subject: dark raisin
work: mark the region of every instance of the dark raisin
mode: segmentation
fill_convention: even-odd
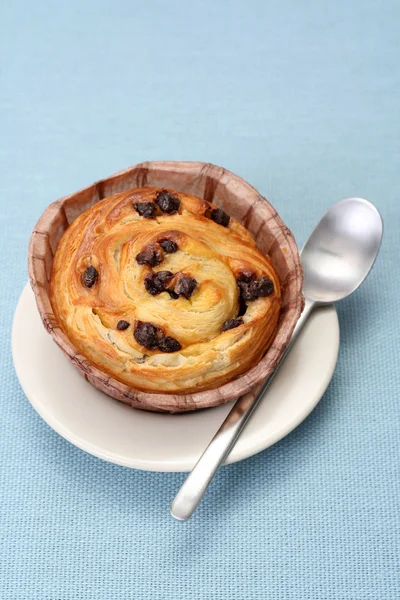
[[[166,290],[172,299],[178,299],[179,297],[179,296],[175,291],[171,289],[168,289]]]
[[[242,304],[244,300],[252,300],[256,297],[255,295],[255,287],[250,284],[256,279],[256,274],[251,271],[247,270],[243,271],[237,276],[236,281],[240,289],[240,296]],[[246,310],[245,308],[243,313],[239,311],[239,315],[245,314]],[[243,310],[243,307],[240,308]]]
[[[173,276],[173,274],[169,271],[161,271],[149,274],[145,279],[144,282],[145,287],[148,292],[153,295],[157,295],[164,291],[165,291],[167,285]]]
[[[193,292],[197,286],[197,280],[191,277],[183,276],[177,283],[175,287],[175,291],[178,295],[183,296],[188,299],[190,298]]]
[[[265,276],[261,276],[256,280],[257,282],[257,287],[258,297],[266,297],[272,294],[274,290],[274,286],[272,281],[267,277]]]
[[[155,202],[163,212],[170,215],[175,213],[179,210],[180,204],[180,200],[168,192],[163,189],[157,196]]]
[[[178,249],[178,245],[174,242],[171,240],[164,240],[160,242],[159,243],[163,250],[167,253],[175,253]]]
[[[134,329],[134,337],[138,344],[142,345],[150,350],[155,350],[158,346],[158,338],[157,334],[159,329],[151,323],[146,322],[136,321]]]
[[[169,353],[174,352],[175,352],[181,349],[181,345],[177,340],[172,337],[168,336],[163,337],[159,342],[159,349],[163,352]]]
[[[211,213],[210,218],[216,223],[225,227],[227,227],[229,223],[230,219],[230,216],[225,213],[222,209],[218,208],[211,210]]]
[[[152,323],[138,321],[135,323],[134,334],[135,340],[141,345],[151,350],[158,348],[163,352],[174,352],[181,349],[180,343],[175,339],[169,336],[165,336],[161,328],[154,325]]]
[[[119,320],[117,324],[117,329],[123,331],[121,330],[126,330],[130,325],[130,323],[124,320]]]
[[[241,318],[237,318],[235,319],[229,319],[224,322],[222,328],[222,332],[235,328],[243,324],[243,320]]]
[[[83,285],[84,285],[89,288],[91,288],[96,282],[98,278],[98,273],[94,266],[89,266],[84,272],[81,277]]]
[[[138,264],[142,265],[147,264],[153,267],[161,263],[163,259],[163,253],[160,247],[155,245],[149,245],[141,252],[136,256],[136,260]]]
[[[146,218],[154,218],[154,214],[157,209],[156,205],[152,202],[140,202],[138,203],[134,203],[133,205],[134,209],[138,212],[140,216],[142,216]]]
[[[237,284],[240,286],[241,283],[248,283],[256,278],[255,273],[249,270],[245,270],[241,272],[240,272],[237,277]]]
[[[258,292],[256,280],[248,283],[244,282],[243,281],[240,285],[241,295],[244,301],[248,301],[256,299],[258,296]]]
[[[274,288],[273,283],[268,277],[262,276],[255,280],[248,282],[238,282],[241,292],[241,296],[244,301],[250,301],[256,299],[260,297],[264,297],[268,296],[273,293]]]

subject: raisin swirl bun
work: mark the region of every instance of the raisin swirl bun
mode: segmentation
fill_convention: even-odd
[[[54,257],[50,280],[50,298],[58,324],[80,353],[105,373],[133,388],[149,392],[184,393],[211,389],[230,381],[256,364],[267,350],[275,334],[281,307],[281,292],[279,280],[270,260],[259,251],[247,229],[220,209],[206,201],[186,193],[153,187],[142,187],[113,195],[98,202],[77,217],[63,234]]]

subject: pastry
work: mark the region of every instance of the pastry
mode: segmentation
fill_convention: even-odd
[[[256,364],[266,352],[276,332],[282,303],[280,283],[270,259],[259,251],[247,229],[217,206],[187,193],[155,187],[141,187],[112,195],[96,203],[76,218],[65,231],[55,252],[50,277],[50,298],[57,324],[79,352],[104,373],[134,389],[169,394],[183,394],[213,389],[232,380]]]

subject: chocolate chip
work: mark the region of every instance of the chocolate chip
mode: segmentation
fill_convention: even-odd
[[[177,340],[172,337],[168,336],[163,337],[159,342],[159,349],[163,352],[169,353],[174,352],[175,352],[181,349],[181,345]]]
[[[136,321],[134,329],[134,337],[138,344],[142,345],[150,350],[155,350],[158,346],[158,338],[157,334],[159,328],[155,327],[152,323],[146,322]]]
[[[136,256],[136,260],[138,264],[142,265],[147,264],[153,267],[161,263],[163,259],[163,253],[160,247],[155,245],[149,245],[141,252]]]
[[[84,272],[81,277],[82,282],[86,287],[91,288],[96,282],[98,278],[98,273],[94,266],[88,266]]]
[[[147,276],[144,281],[145,288],[150,294],[154,295],[158,295],[165,290],[168,283],[174,274],[169,271],[160,271],[158,272],[152,273]]]
[[[124,320],[119,320],[117,324],[117,329],[123,331],[121,330],[126,330],[130,325],[130,323]]]
[[[190,298],[193,292],[197,286],[197,280],[191,277],[185,276],[178,281],[175,287],[175,293],[188,299]]]
[[[236,318],[238,319],[229,319],[224,322],[222,328],[222,332],[235,328],[243,324],[243,320],[240,318]]]
[[[179,294],[177,294],[174,290],[168,289],[166,290],[172,299],[177,299],[179,298]]]
[[[168,192],[163,189],[157,196],[155,202],[163,212],[170,215],[175,213],[179,210],[180,204],[180,200]]]
[[[163,250],[167,253],[175,253],[178,249],[178,245],[174,242],[171,240],[164,240],[159,242]]]
[[[257,279],[257,284],[258,296],[261,297],[266,297],[272,294],[274,290],[274,286],[272,281],[267,277],[266,276],[262,276]]]
[[[141,202],[137,203],[134,203],[133,206],[135,210],[139,213],[139,215],[149,219],[154,218],[154,214],[157,209],[156,205],[152,202]]]
[[[230,216],[225,213],[222,209],[218,208],[211,210],[211,213],[210,218],[216,223],[225,227],[227,227],[229,223],[230,219]]]

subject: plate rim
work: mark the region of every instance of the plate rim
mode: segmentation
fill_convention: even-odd
[[[128,459],[124,456],[104,450],[99,446],[87,441],[80,436],[72,434],[69,428],[65,427],[63,423],[46,410],[44,404],[36,399],[36,391],[27,391],[26,384],[20,374],[23,369],[16,351],[16,316],[30,290],[30,285],[27,281],[21,292],[14,312],[11,333],[11,347],[14,366],[19,383],[25,395],[34,409],[49,427],[70,443],[93,456],[110,463],[125,467],[154,472],[188,472],[194,467],[193,462],[182,458],[178,461],[167,461],[162,463],[140,458]],[[256,442],[244,447],[240,454],[231,452],[225,461],[224,465],[235,463],[253,456],[270,447],[288,435],[308,417],[322,398],[332,378],[337,362],[340,345],[340,332],[339,321],[335,305],[329,305],[333,308],[332,312],[335,318],[335,337],[331,343],[335,342],[335,351],[329,366],[329,371],[316,392],[314,401],[305,405],[295,418],[287,422],[281,427],[277,429],[267,443],[259,436]],[[32,302],[34,298],[32,293]]]

